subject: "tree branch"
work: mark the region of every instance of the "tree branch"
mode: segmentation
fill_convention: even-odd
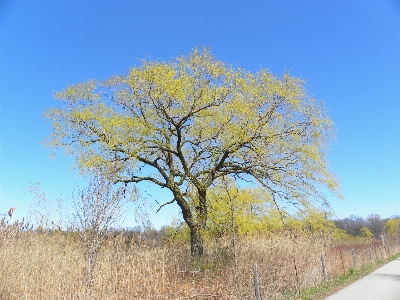
[[[176,200],[175,198],[173,199],[172,200],[165,203],[161,205],[160,206],[157,210],[156,213],[158,213],[162,207],[166,206],[166,205],[174,203]]]
[[[168,185],[154,178],[149,176],[143,177],[135,176],[133,176],[129,179],[120,179],[115,182],[126,183],[138,183],[144,181],[150,181],[162,187],[167,187],[168,189]]]

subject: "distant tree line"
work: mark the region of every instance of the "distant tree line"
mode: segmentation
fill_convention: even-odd
[[[365,218],[358,216],[352,215],[346,218],[333,220],[334,226],[331,225],[332,221],[326,220],[323,222],[322,218],[323,214],[314,213],[311,217],[296,221],[290,220],[287,225],[290,227],[301,227],[300,224],[308,228],[310,219],[314,220],[316,224],[312,227],[321,227],[319,231],[326,229],[334,230],[334,227],[337,229],[342,230],[348,235],[355,237],[363,237],[380,239],[382,235],[387,238],[400,238],[400,215],[394,215],[388,218],[383,218],[378,214],[370,214]],[[172,237],[173,232],[179,231],[178,225],[170,225],[164,226],[158,230],[151,228],[144,229],[139,226],[124,229],[123,236],[133,238],[135,242],[146,241],[162,241]],[[121,234],[121,231],[116,230],[115,234]],[[264,228],[267,230],[268,226]],[[179,235],[183,233],[176,233]]]
[[[383,218],[378,214],[371,214],[364,218],[358,216],[352,215],[346,218],[334,220],[335,226],[339,229],[344,230],[348,235],[355,236],[364,236],[369,237],[380,238],[381,235],[385,235],[387,231],[387,225],[388,221],[393,220],[400,220],[400,215],[394,215],[389,218]],[[368,236],[370,232],[371,236]]]

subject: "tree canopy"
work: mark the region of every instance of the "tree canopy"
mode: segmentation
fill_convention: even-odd
[[[47,111],[44,115],[52,121],[53,131],[47,142],[50,147],[62,148],[75,157],[78,167],[83,171],[99,168],[113,181],[128,184],[146,181],[170,190],[173,197],[166,204],[176,202],[182,210],[183,217],[191,232],[192,254],[203,253],[201,231],[206,226],[208,211],[207,190],[219,179],[225,177],[255,182],[264,188],[277,205],[282,201],[301,206],[314,201],[329,206],[324,190],[339,196],[337,181],[328,168],[326,152],[334,136],[333,124],[327,114],[323,104],[307,94],[304,81],[287,74],[279,78],[263,68],[254,73],[238,68],[234,68],[214,58],[210,51],[205,48],[193,50],[188,56],[181,56],[169,62],[145,61],[138,67],[132,67],[126,75],[112,77],[105,81],[91,80],[66,87],[63,91],[56,93],[54,97],[62,102],[61,106]]]
[[[397,238],[399,241],[400,237],[400,217],[396,216],[394,218],[387,221],[385,225],[385,231],[387,235],[387,237],[392,238]]]

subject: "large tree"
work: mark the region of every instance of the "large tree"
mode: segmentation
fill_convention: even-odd
[[[328,169],[326,151],[334,135],[331,121],[326,112],[323,104],[307,94],[303,81],[288,74],[278,78],[264,68],[253,74],[240,68],[233,68],[218,60],[206,49],[194,49],[188,56],[181,56],[170,62],[143,61],[141,66],[132,68],[125,76],[114,76],[104,81],[91,80],[70,86],[55,94],[55,98],[61,101],[61,105],[46,112],[45,116],[52,121],[53,131],[46,144],[52,147],[61,147],[74,156],[81,171],[101,168],[111,181],[128,184],[147,181],[171,191],[171,200],[159,206],[177,202],[191,233],[191,251],[193,255],[203,253],[202,231],[206,225],[208,210],[207,191],[219,177],[233,177],[237,180],[251,180],[258,183],[269,192],[277,204],[282,201],[296,205],[307,205],[311,200],[328,205],[324,190],[338,195],[338,183]]]

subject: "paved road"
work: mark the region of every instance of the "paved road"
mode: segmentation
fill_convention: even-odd
[[[326,298],[326,300],[400,300],[400,258],[399,258],[381,267],[375,271],[350,285],[336,293]]]

